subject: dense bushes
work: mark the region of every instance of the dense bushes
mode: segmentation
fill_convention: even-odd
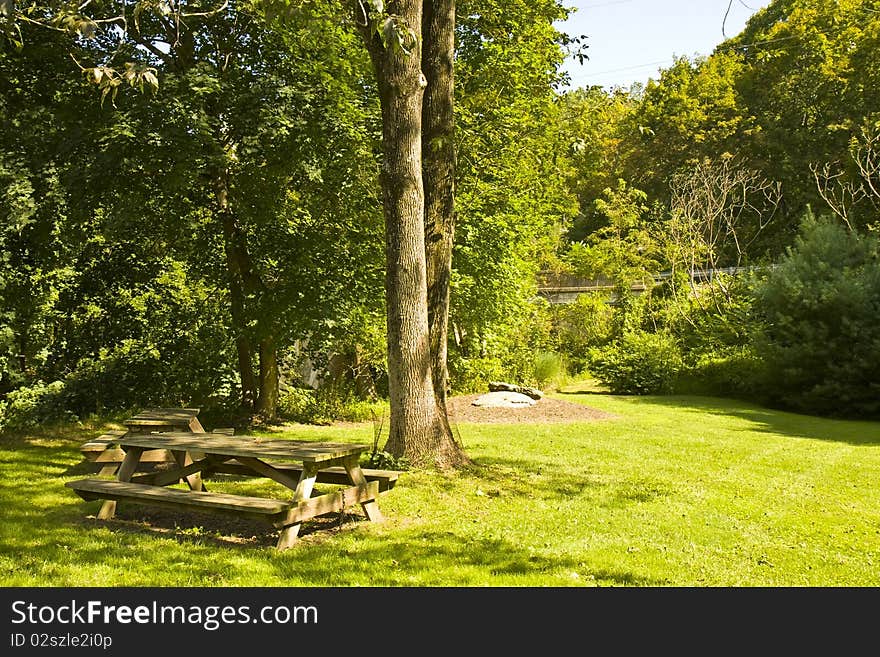
[[[666,333],[629,332],[607,346],[592,349],[589,360],[592,373],[614,393],[654,394],[668,392],[672,390],[676,377],[682,368],[682,359],[679,347],[672,336]]]
[[[812,414],[859,417],[880,416],[880,240],[875,235],[858,233],[829,217],[817,218],[808,212],[792,247],[772,266],[755,268],[752,274],[720,280],[678,293],[646,295],[635,300],[639,325],[628,323],[626,332],[614,332],[612,341],[587,349],[589,372],[614,393],[656,394],[670,391],[738,397]],[[591,334],[592,327],[578,328],[562,324],[562,343],[583,354],[583,345],[570,337]],[[625,324],[616,315],[633,315],[633,298],[628,305],[614,305],[612,327]],[[570,318],[582,314],[584,322],[599,316],[576,306],[559,314]],[[581,305],[592,308],[590,299]]]
[[[756,351],[767,364],[766,394],[769,401],[803,412],[833,415],[875,416],[880,414],[880,242],[875,236],[858,234],[827,218],[815,218],[808,214],[794,245],[756,290],[755,320],[762,326],[756,342]]]

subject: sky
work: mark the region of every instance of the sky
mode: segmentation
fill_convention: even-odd
[[[600,85],[609,88],[618,85],[628,87],[635,82],[646,83],[649,78],[659,79],[659,71],[671,65],[674,57],[709,55],[718,44],[740,32],[754,13],[769,4],[769,0],[704,0],[569,0],[566,6],[576,8],[567,21],[559,24],[560,29],[572,36],[587,35],[587,60],[582,64],[569,59],[563,67],[570,75],[572,88]],[[725,15],[730,4],[730,9],[725,22]]]

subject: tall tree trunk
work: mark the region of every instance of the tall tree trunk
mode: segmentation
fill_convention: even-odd
[[[434,390],[437,401],[445,413],[449,380],[447,360],[450,283],[455,222],[454,209],[456,152],[454,144],[454,52],[455,0],[424,0],[422,30],[423,39],[422,68],[427,81],[423,103],[422,116],[423,181],[425,198],[425,237],[428,295],[428,310],[431,356]]]
[[[276,419],[279,394],[279,372],[277,358],[277,349],[274,339],[271,335],[262,339],[259,346],[259,363],[260,367],[259,390],[256,407],[256,412],[269,421]]]
[[[230,299],[232,326],[235,336],[239,373],[241,384],[241,406],[252,411],[257,398],[257,385],[254,373],[251,343],[246,328],[243,287],[239,258],[237,254],[235,218],[229,205],[227,177],[225,171],[219,173],[215,178],[216,200],[222,223],[227,270],[227,277]]]
[[[432,377],[427,305],[427,291],[424,230],[424,197],[422,173],[421,111],[425,80],[420,67],[420,39],[408,55],[389,43],[386,48],[375,32],[367,28],[363,35],[372,58],[377,79],[382,109],[384,158],[381,177],[386,233],[386,303],[390,409],[389,434],[385,450],[416,465],[456,466],[461,462],[461,455],[436,402]],[[422,0],[400,0],[387,3],[388,13],[397,17],[400,27],[420,32]]]

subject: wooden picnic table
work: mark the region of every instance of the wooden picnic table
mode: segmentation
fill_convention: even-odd
[[[144,410],[124,421],[129,433],[180,432],[189,431],[195,433],[204,433],[205,431],[198,419],[199,408],[152,408]]]
[[[266,521],[281,531],[277,544],[278,549],[286,549],[295,543],[303,522],[317,516],[339,511],[359,503],[370,521],[379,521],[383,518],[378,508],[379,480],[367,480],[359,464],[359,455],[369,447],[361,444],[267,439],[260,437],[184,432],[128,434],[114,438],[126,454],[113,480],[101,477],[72,481],[65,484],[86,500],[105,499],[98,516],[101,520],[113,518],[118,500],[176,509],[185,508],[236,514]],[[293,491],[292,500],[236,495],[206,491],[200,473],[220,469],[230,464],[253,476],[266,477]],[[148,450],[166,449],[175,457],[176,465],[167,470],[136,474],[141,456]],[[323,471],[334,474],[337,482],[341,470],[344,475],[344,489],[312,497],[313,487]],[[167,487],[182,481],[186,481],[188,490]]]

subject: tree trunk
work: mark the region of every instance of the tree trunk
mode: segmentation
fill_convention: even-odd
[[[273,337],[269,336],[264,338],[260,341],[259,350],[260,377],[259,384],[259,395],[257,399],[256,412],[267,420],[274,420],[277,416],[277,410],[279,394],[279,372],[277,358],[277,349]]]
[[[225,172],[221,172],[215,179],[217,204],[222,223],[227,270],[227,277],[230,299],[232,326],[235,336],[239,374],[241,382],[241,406],[252,411],[257,398],[257,385],[254,373],[251,343],[246,331],[246,324],[244,306],[244,295],[242,285],[242,276],[237,255],[235,218],[229,206],[227,177]]]
[[[454,143],[454,50],[455,0],[425,0],[422,26],[423,44],[422,67],[427,80],[422,112],[423,179],[425,198],[425,239],[428,293],[428,312],[432,370],[435,396],[444,416],[449,382],[447,361],[450,282],[455,221],[454,208],[456,153]]]
[[[387,49],[375,33],[365,29],[364,36],[373,61],[378,84],[382,111],[384,156],[381,179],[386,233],[386,303],[390,409],[389,436],[384,449],[396,457],[403,457],[416,466],[452,467],[461,464],[461,454],[435,400],[432,376],[427,305],[427,283],[424,226],[424,194],[422,176],[421,112],[425,80],[420,67],[420,43],[415,44],[408,55],[389,43]],[[422,0],[399,0],[387,4],[388,13],[397,17],[401,26],[420,31]]]

